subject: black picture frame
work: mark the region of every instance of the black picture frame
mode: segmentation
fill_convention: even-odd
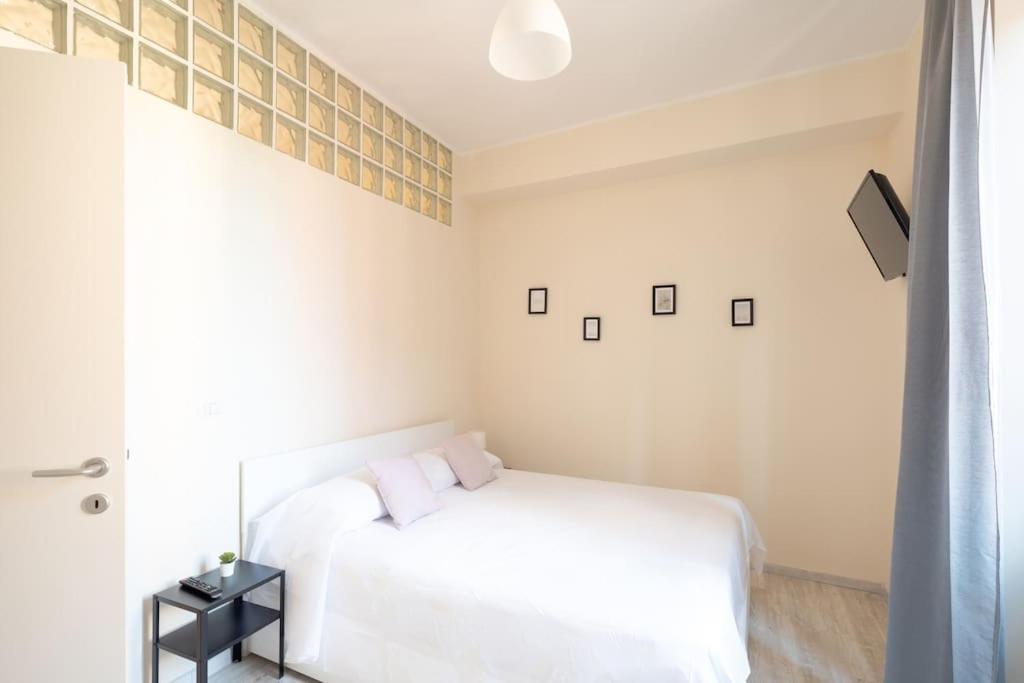
[[[754,326],[754,298],[741,298],[739,299],[733,299],[731,303],[732,321],[732,326],[737,327]],[[749,304],[749,319],[747,320],[738,319],[737,314],[737,307],[742,304]]]
[[[671,285],[654,285],[652,288],[652,315],[658,316],[661,315],[676,315],[676,284]],[[658,296],[659,290],[667,290],[671,292],[671,306],[670,310],[659,310],[658,305]]]
[[[583,317],[583,341],[600,341],[601,337],[601,318],[595,316]],[[596,335],[592,336],[588,336],[588,323],[592,321],[596,322]]]
[[[530,288],[528,291],[528,314],[533,315],[547,315],[548,288]],[[542,305],[539,310],[535,310],[534,305],[534,293],[536,292],[543,293],[543,300]]]

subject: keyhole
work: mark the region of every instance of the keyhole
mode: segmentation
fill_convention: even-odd
[[[108,498],[103,494],[94,494],[83,499],[81,507],[82,511],[88,514],[101,514],[107,510],[110,503]]]

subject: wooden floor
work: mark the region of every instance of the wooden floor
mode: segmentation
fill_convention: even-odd
[[[887,599],[882,595],[772,574],[764,574],[762,587],[753,588],[748,649],[752,671],[750,681],[761,683],[846,682],[882,682],[887,624]]]
[[[767,573],[762,586],[753,588],[749,642],[749,654],[753,673],[749,680],[756,683],[878,682],[882,680],[887,613],[886,598],[880,595]],[[268,683],[275,680],[276,666],[256,656],[249,656],[242,662],[226,669],[211,679],[211,683]],[[308,683],[311,679],[289,672],[284,680],[289,683]]]

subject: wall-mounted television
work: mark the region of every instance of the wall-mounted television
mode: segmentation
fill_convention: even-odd
[[[908,266],[909,240],[909,215],[886,176],[870,169],[849,205],[847,211],[884,280],[888,281],[906,274]]]

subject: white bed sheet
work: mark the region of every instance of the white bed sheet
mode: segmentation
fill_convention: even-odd
[[[506,470],[499,479],[471,493],[457,486],[441,493],[445,508],[400,531],[386,518],[336,537],[327,582],[326,606],[318,661],[295,668],[328,683],[385,682],[567,681],[692,682],[746,681],[749,672],[745,641],[750,569],[760,570],[764,549],[756,527],[742,502],[723,496]],[[275,658],[277,645],[267,638],[252,645],[256,652]]]

